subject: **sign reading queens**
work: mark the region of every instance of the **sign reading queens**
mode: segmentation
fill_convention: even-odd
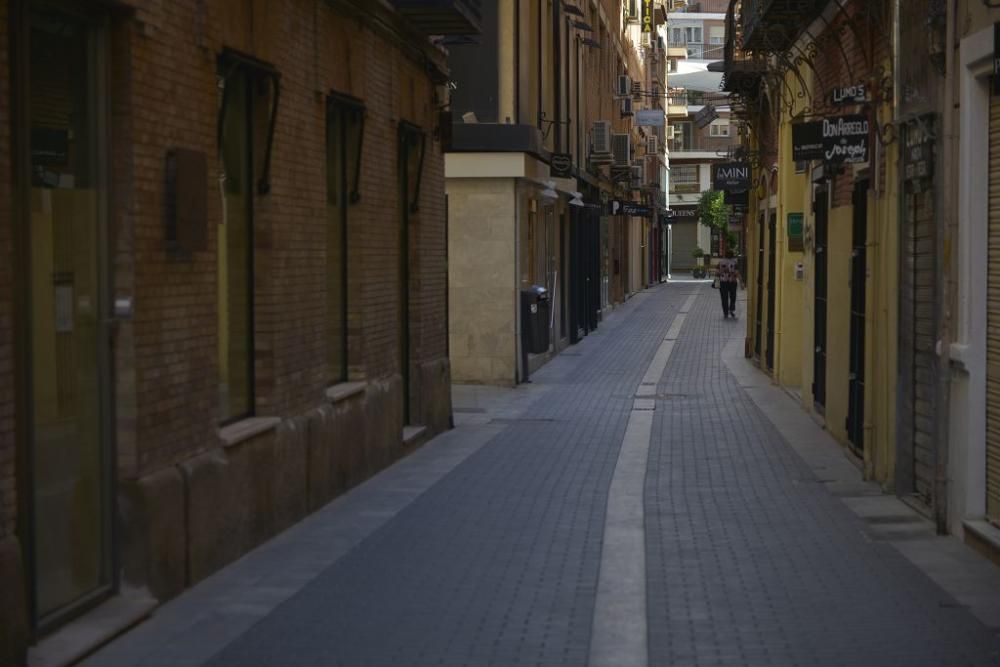
[[[822,130],[824,157],[827,163],[840,164],[864,163],[868,161],[868,149],[870,130],[870,124],[866,116],[860,115],[850,115],[824,119],[822,123]]]

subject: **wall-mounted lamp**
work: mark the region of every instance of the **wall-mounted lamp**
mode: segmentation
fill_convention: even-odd
[[[585,205],[582,199],[582,193],[578,192],[571,192],[572,197],[569,203],[570,206],[584,207]]]
[[[541,192],[541,197],[545,199],[555,200],[559,198],[559,196],[555,189],[556,185],[555,181],[546,181],[544,184],[546,189]]]

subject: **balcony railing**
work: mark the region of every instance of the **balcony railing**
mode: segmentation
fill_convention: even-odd
[[[462,35],[479,34],[482,30],[481,0],[393,0],[396,9],[412,25],[421,32],[428,35]]]
[[[742,0],[740,15],[742,32],[742,48],[747,51],[762,52],[783,51],[791,46],[807,25],[816,18],[825,5],[827,0]]]

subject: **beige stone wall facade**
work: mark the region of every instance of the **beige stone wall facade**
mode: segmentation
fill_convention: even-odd
[[[512,178],[480,179],[453,179],[448,180],[449,226],[449,287],[450,355],[453,381],[513,385],[517,378],[517,244],[518,203],[516,181]]]

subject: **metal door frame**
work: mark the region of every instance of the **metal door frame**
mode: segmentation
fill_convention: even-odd
[[[826,352],[827,348],[828,294],[828,252],[829,204],[830,190],[825,183],[817,187],[814,194],[813,205],[815,224],[815,273],[814,296],[814,330],[813,381],[812,390],[814,407],[821,412],[825,411],[827,383],[827,365]]]
[[[769,214],[767,265],[768,271],[768,282],[767,293],[768,297],[767,314],[767,338],[766,363],[768,371],[773,371],[775,364],[775,331],[776,303],[777,255],[776,251],[777,239],[777,212],[772,210]]]
[[[18,487],[18,532],[23,538],[23,566],[28,584],[26,591],[30,627],[35,637],[48,633],[99,605],[118,591],[120,566],[117,545],[117,480],[113,370],[114,325],[110,307],[113,276],[113,258],[110,249],[111,231],[110,189],[111,181],[110,87],[111,15],[99,8],[80,8],[59,0],[16,0],[9,6],[12,103],[11,107],[12,219],[14,255],[15,443],[22,443],[17,449],[16,476]],[[41,617],[38,610],[37,585],[35,509],[32,346],[31,318],[30,239],[31,158],[30,145],[31,14],[36,8],[56,11],[89,23],[95,79],[92,88],[96,130],[95,178],[98,185],[96,233],[98,340],[97,353],[99,404],[99,440],[101,445],[103,534],[102,579],[106,582],[74,601]]]
[[[852,197],[853,211],[852,237],[850,322],[849,327],[850,353],[848,384],[848,414],[846,420],[847,439],[858,454],[864,451],[866,335],[867,279],[867,251],[868,217],[867,204],[868,180],[856,182]]]

